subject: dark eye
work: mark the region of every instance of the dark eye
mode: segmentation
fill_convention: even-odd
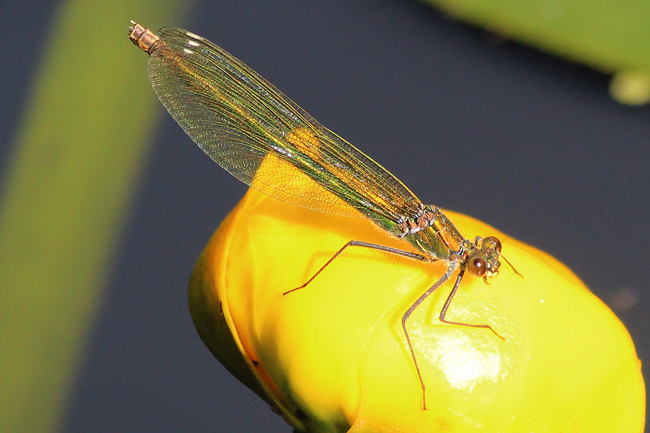
[[[479,257],[470,260],[469,265],[469,270],[470,274],[478,277],[482,277],[486,274],[487,270],[486,261]]]
[[[495,237],[491,236],[489,237],[484,240],[489,241],[494,245],[494,249],[498,252],[496,253],[501,253],[502,245],[501,247],[501,242]]]

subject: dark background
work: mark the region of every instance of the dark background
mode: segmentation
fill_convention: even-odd
[[[472,215],[519,239],[552,254],[573,269],[597,295],[607,302],[629,328],[642,361],[650,358],[648,265],[650,182],[650,109],[624,107],[608,98],[608,76],[522,46],[455,21],[414,1],[248,1],[202,1],[194,8],[188,29],[217,43],[250,65],[323,123],[366,152],[405,182],[423,201]],[[213,359],[194,331],[186,304],[186,286],[194,262],[217,225],[247,189],[201,153],[166,114],[133,209],[129,218],[100,312],[95,324],[64,425],[64,432],[287,432],[291,429]],[[4,164],[57,2],[24,1],[4,5],[0,20],[5,35],[20,34],[21,38],[2,37],[0,72],[0,168]],[[137,67],[145,74],[145,56]],[[130,17],[147,25],[144,17]]]

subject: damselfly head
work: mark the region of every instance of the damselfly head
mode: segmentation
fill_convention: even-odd
[[[474,276],[480,277],[485,280],[497,275],[499,270],[500,264],[499,259],[501,251],[501,243],[495,236],[490,236],[485,238],[477,237],[467,250],[467,254],[465,262],[469,273]]]

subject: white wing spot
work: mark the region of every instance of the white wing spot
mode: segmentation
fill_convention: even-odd
[[[195,47],[198,47],[200,44],[197,42],[193,40],[189,40],[188,43],[188,45]]]
[[[186,54],[190,54],[191,55],[196,53],[192,50],[185,48],[183,50]]]
[[[187,31],[186,34],[188,36],[194,39],[200,40],[204,40],[203,39],[202,37],[191,32]]]

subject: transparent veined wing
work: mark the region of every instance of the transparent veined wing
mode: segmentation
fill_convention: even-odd
[[[149,76],[158,97],[173,117],[204,152],[239,180],[271,196],[295,205],[319,211],[346,216],[366,216],[385,226],[395,221],[402,215],[412,215],[416,213],[421,202],[404,184],[377,163],[340,137],[322,125],[257,73],[221,48],[201,37],[181,29],[163,28],[159,34],[161,40],[151,48],[149,64]],[[276,169],[257,176],[257,170],[263,160],[271,154],[279,161]],[[307,175],[317,182],[320,188],[303,188],[295,180],[297,171]]]

